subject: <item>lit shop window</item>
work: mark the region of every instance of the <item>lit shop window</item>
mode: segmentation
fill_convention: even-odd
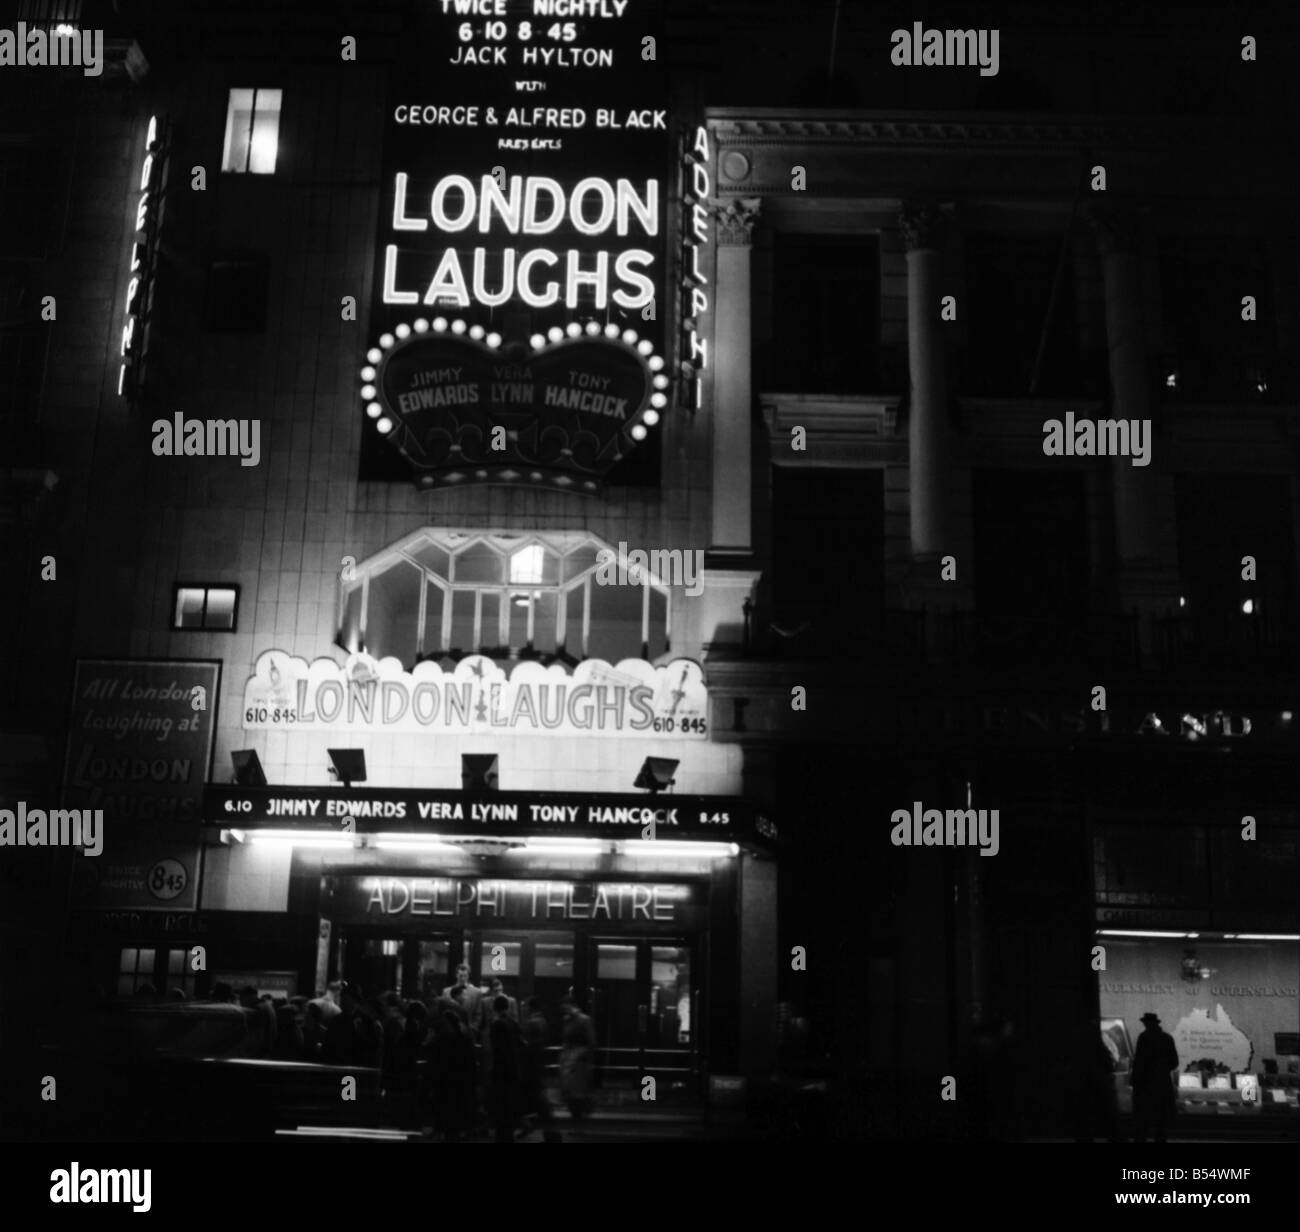
[[[226,172],[264,174],[271,174],[275,171],[282,96],[281,89],[234,88],[230,91],[223,153],[222,170]]]
[[[176,586],[172,628],[217,631],[234,631],[238,599],[238,587],[228,587]]]
[[[139,989],[148,986],[156,988],[154,981],[155,949],[123,948],[120,952],[117,991],[118,996],[131,996]]]
[[[186,962],[187,951],[183,949],[164,949],[127,947],[120,950],[117,989],[117,996],[128,997],[141,992],[152,992],[157,995],[170,994],[170,999],[177,999],[173,990],[180,990],[186,1000],[192,1000],[196,990],[196,976],[190,972]]]
[[[574,662],[595,657],[614,663],[625,658],[656,659],[670,650],[670,577],[633,582],[605,567],[600,554],[608,545],[587,534],[499,535],[423,529],[357,566],[342,583],[339,645],[349,651],[363,650],[375,658],[395,657],[408,667],[424,659],[459,658],[478,652],[495,658]]]

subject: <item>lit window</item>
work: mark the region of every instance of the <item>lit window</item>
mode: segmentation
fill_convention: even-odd
[[[129,996],[147,985],[156,989],[154,982],[155,951],[151,948],[146,949],[133,947],[120,949],[117,991],[118,996]]]
[[[230,90],[222,165],[224,172],[271,174],[275,171],[278,145],[278,132],[283,90],[236,88]]]
[[[545,558],[545,549],[539,544],[532,544],[521,549],[513,554],[510,559],[510,581],[514,583],[531,584],[540,583],[543,579],[543,566]]]
[[[350,651],[363,650],[374,658],[394,657],[409,668],[419,661],[482,654],[497,658],[579,661],[596,657],[614,664],[626,658],[658,659],[670,652],[670,579],[652,575],[639,584],[624,573],[618,584],[605,585],[605,571],[598,569],[603,543],[584,532],[508,535],[426,529],[411,535],[359,565],[341,588],[339,645]]]
[[[172,628],[183,629],[234,631],[238,594],[236,587],[216,587],[176,586]]]

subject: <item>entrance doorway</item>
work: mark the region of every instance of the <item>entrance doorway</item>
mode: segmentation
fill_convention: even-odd
[[[684,1081],[697,1071],[704,1044],[697,946],[694,936],[656,936],[579,932],[560,929],[459,929],[422,933],[359,925],[340,928],[337,968],[343,979],[369,997],[391,990],[406,999],[432,1000],[455,981],[456,968],[462,960],[469,965],[471,984],[486,988],[495,977],[501,979],[506,995],[517,999],[521,1018],[531,997],[538,997],[553,1048],[561,1044],[563,1025],[562,1000],[571,993],[591,1017],[597,1040],[599,1080],[603,1083],[634,1082],[647,1073]]]
[[[592,1014],[603,1068],[610,1075],[636,1076],[649,1071],[684,1078],[693,1072],[698,1045],[698,992],[693,979],[693,947],[689,939],[658,937],[640,938],[595,936],[588,939]]]

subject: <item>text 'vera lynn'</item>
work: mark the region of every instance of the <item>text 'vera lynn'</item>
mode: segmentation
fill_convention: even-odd
[[[896,66],[979,66],[981,76],[997,76],[999,69],[999,29],[957,30],[924,30],[922,22],[916,21],[911,31],[900,29],[891,32],[891,62]]]

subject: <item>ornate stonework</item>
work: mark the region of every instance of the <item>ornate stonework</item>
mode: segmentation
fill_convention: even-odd
[[[755,197],[729,199],[718,203],[711,209],[716,221],[717,241],[719,245],[748,245],[752,243],[752,234],[760,213],[760,199]]]
[[[949,215],[936,204],[927,202],[910,202],[904,204],[899,213],[899,224],[907,250],[928,249],[943,249],[945,241]]]

